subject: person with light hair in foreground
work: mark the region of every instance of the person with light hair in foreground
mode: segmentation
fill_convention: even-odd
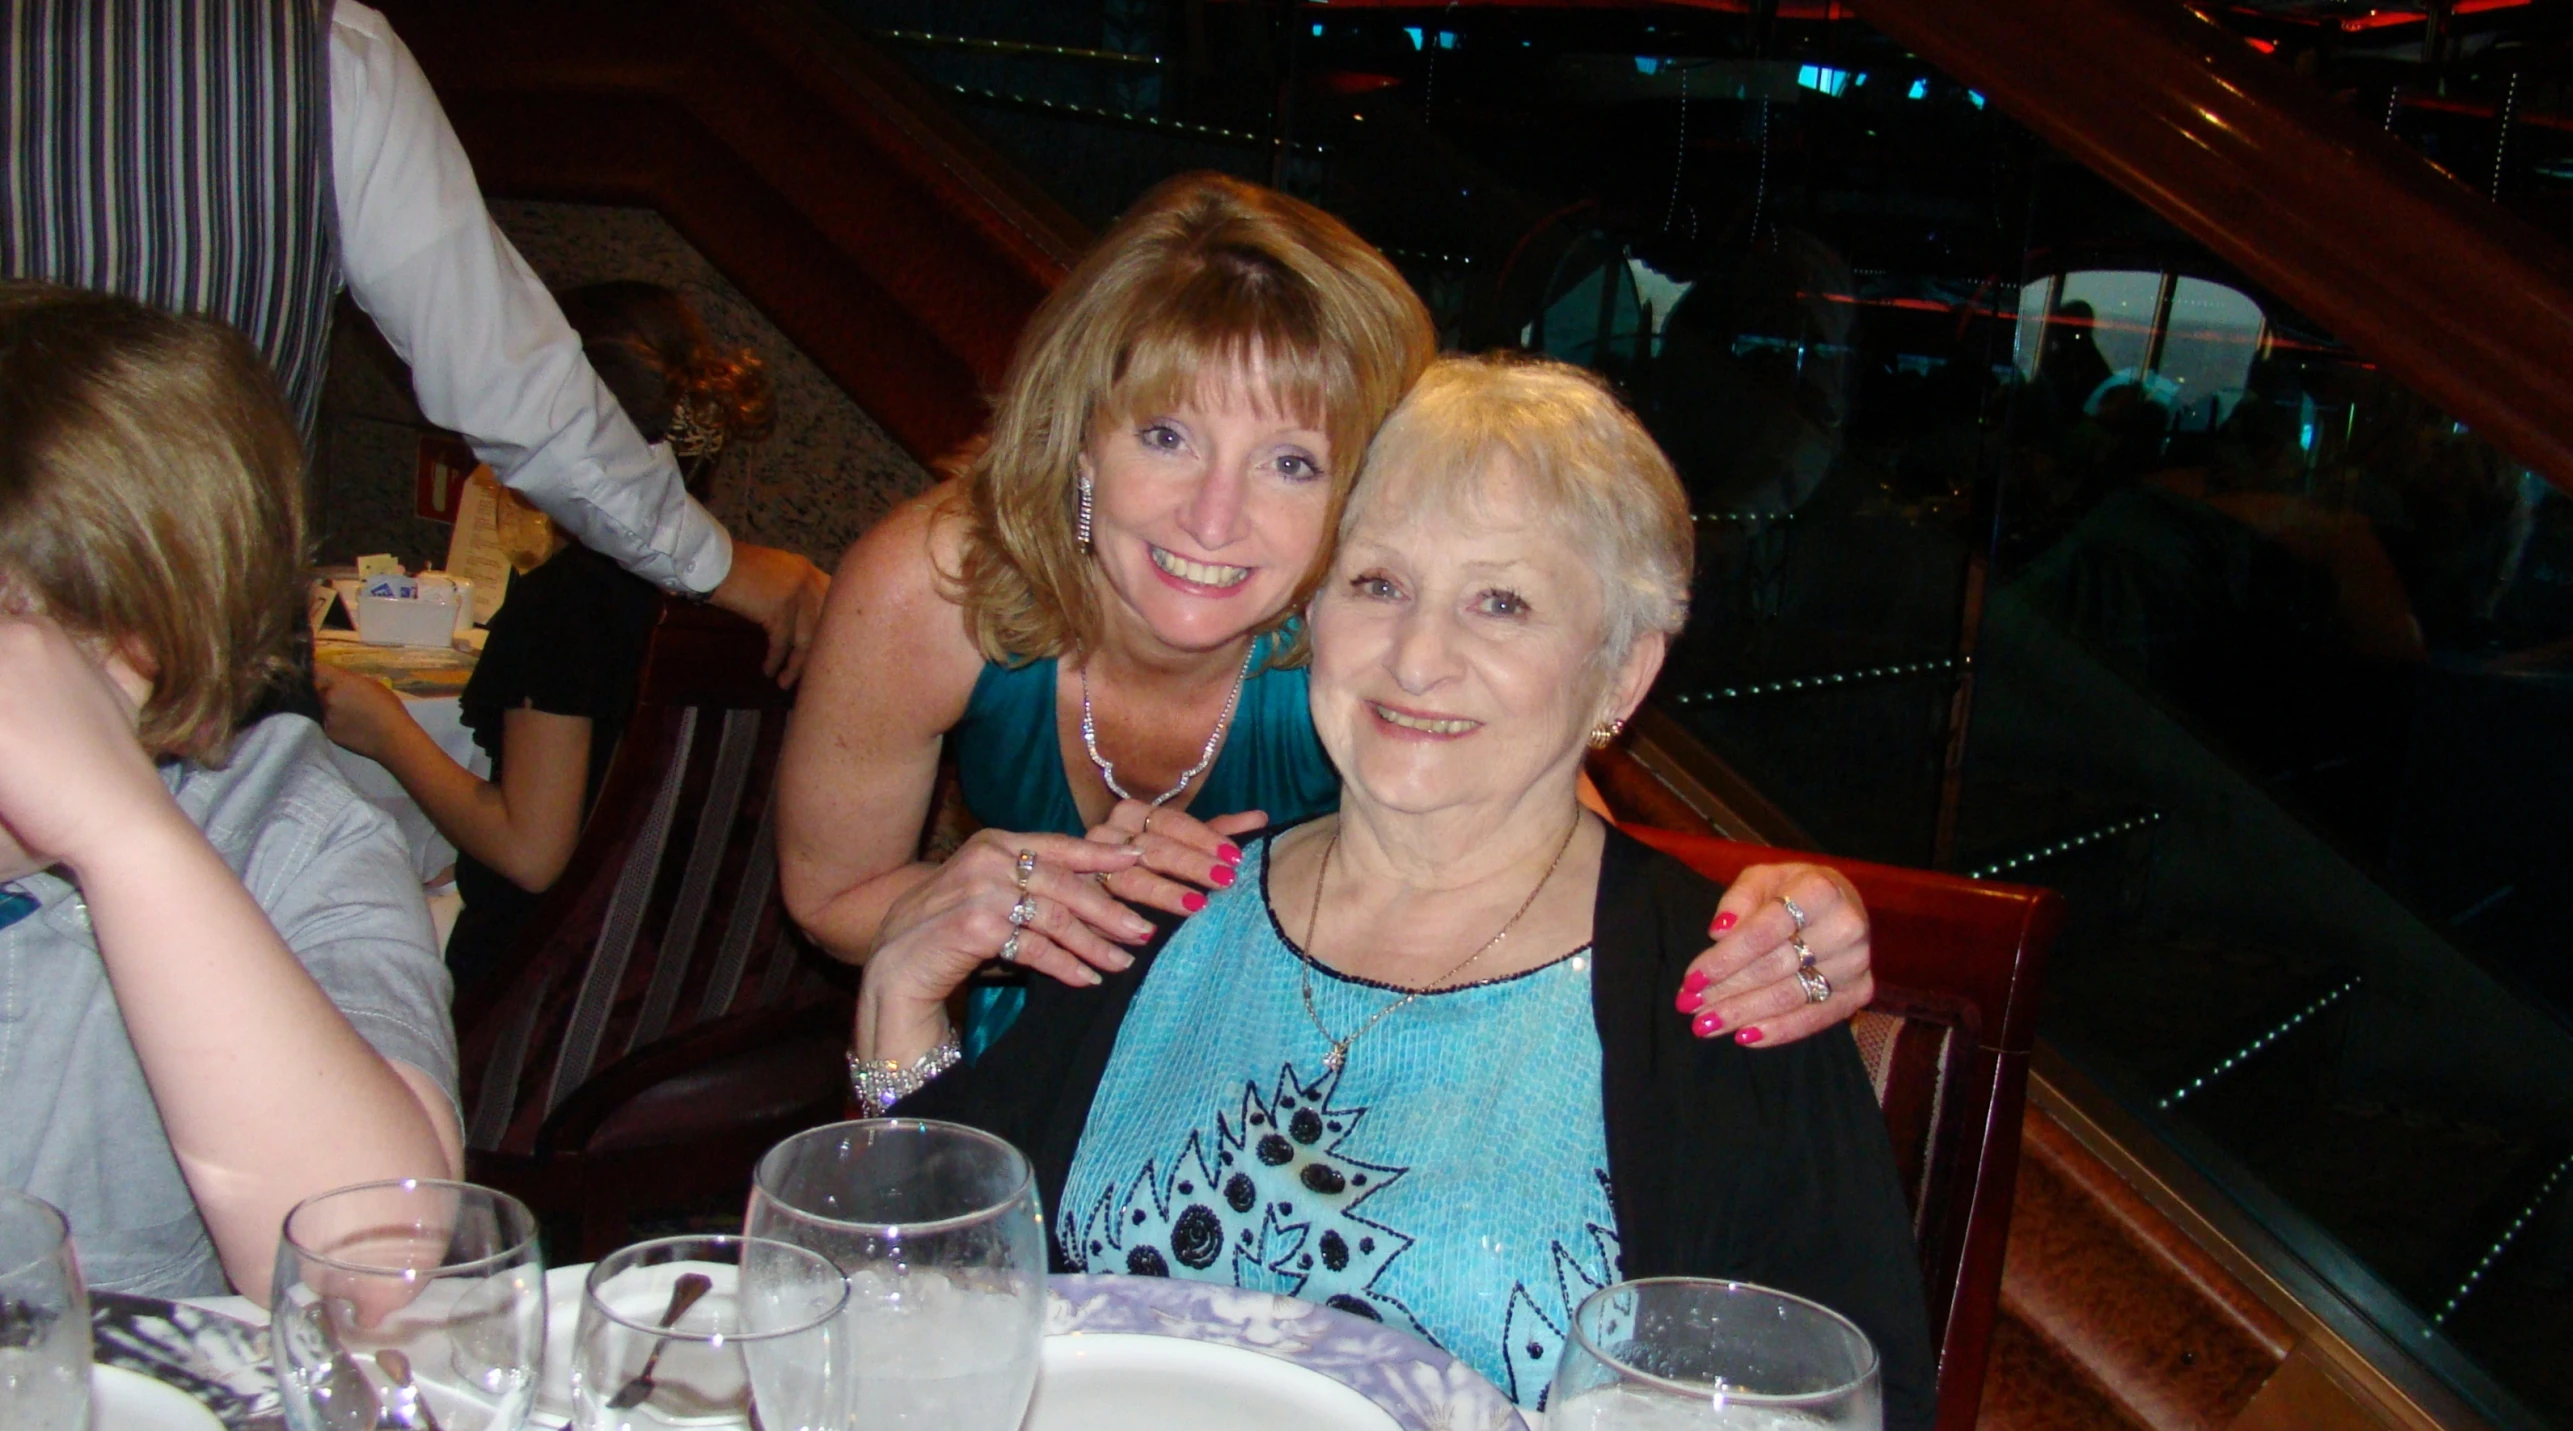
[[[105,1289],[173,1298],[238,1291],[264,1303],[283,1216],[304,1197],[363,1180],[454,1177],[462,1166],[449,986],[400,834],[335,771],[319,728],[296,714],[244,724],[263,688],[292,658],[302,569],[301,444],[269,369],[236,331],[205,317],[180,317],[121,298],[12,281],[0,284],[0,987],[10,991],[0,1062],[0,1183],[48,1200],[67,1214],[87,1281]]]

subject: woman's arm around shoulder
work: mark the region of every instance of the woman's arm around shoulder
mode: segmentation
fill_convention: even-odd
[[[778,831],[781,884],[788,912],[807,933],[838,959],[861,963],[871,954],[887,906],[932,872],[913,858],[935,785],[942,740],[963,716],[983,663],[942,574],[955,572],[961,547],[961,490],[951,481],[900,505],[853,545],[838,567],[791,721],[779,767]]]
[[[1910,1217],[1879,1107],[1849,1031],[1834,1026],[1785,1048],[1762,1050],[1695,1034],[1668,994],[1672,981],[1696,954],[1722,890],[1675,860],[1619,835],[1602,867],[1596,973],[1612,1178],[1627,1276],[1715,1276],[1750,1281],[1811,1298],[1849,1317],[1871,1336],[1883,1362],[1888,1428],[1926,1431],[1934,1408],[1935,1364]]]

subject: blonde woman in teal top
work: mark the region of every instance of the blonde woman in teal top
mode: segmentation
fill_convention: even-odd
[[[1152,930],[1139,908],[1191,915],[1234,879],[1243,835],[1330,808],[1332,781],[1304,707],[1303,648],[1293,623],[1328,569],[1342,505],[1370,435],[1435,355],[1430,316],[1388,261],[1325,212],[1219,174],[1168,180],[1121,219],[1033,316],[997,395],[990,431],[959,477],[900,507],[851,549],[840,566],[781,760],[779,819],[781,879],[790,914],[829,952],[855,964],[895,937],[1082,987],[1126,966]],[[1686,982],[1698,1033],[1773,1046],[1839,1023],[1870,997],[1866,913],[1838,877],[1810,865],[1750,870],[1730,890]],[[968,810],[984,828],[942,863],[917,858],[943,755],[957,760]],[[1785,942],[1797,930],[1780,897],[1793,899],[1835,998],[1808,1004]]]

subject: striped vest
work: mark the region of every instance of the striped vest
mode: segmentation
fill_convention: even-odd
[[[270,359],[309,444],[325,374],[332,305],[342,282],[331,168],[327,49],[330,0],[0,0],[6,11],[0,57],[0,273],[122,294],[175,311],[210,314],[235,324]]]

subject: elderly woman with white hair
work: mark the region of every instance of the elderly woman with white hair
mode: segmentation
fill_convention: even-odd
[[[1888,1427],[1928,1427],[1935,1380],[1916,1256],[1882,1121],[1846,1030],[1766,1053],[1692,1036],[1680,974],[1698,951],[1721,890],[1585,812],[1575,797],[1583,755],[1642,702],[1684,617],[1694,544],[1682,491],[1665,457],[1605,388],[1580,370],[1543,362],[1449,358],[1432,367],[1375,438],[1345,514],[1333,573],[1311,605],[1311,714],[1343,784],[1339,811],[1251,842],[1235,885],[1096,987],[1038,984],[1000,1056],[944,1074],[897,1107],[986,1127],[1031,1152],[1063,1269],[1193,1277],[1295,1295],[1419,1332],[1477,1368],[1527,1408],[1542,1405],[1571,1311],[1588,1289],[1624,1278],[1680,1274],[1742,1278],[1837,1308],[1868,1332],[1883,1360]],[[972,972],[972,961],[891,940],[867,967],[857,1053],[897,1081],[950,1038],[945,1000]]]

